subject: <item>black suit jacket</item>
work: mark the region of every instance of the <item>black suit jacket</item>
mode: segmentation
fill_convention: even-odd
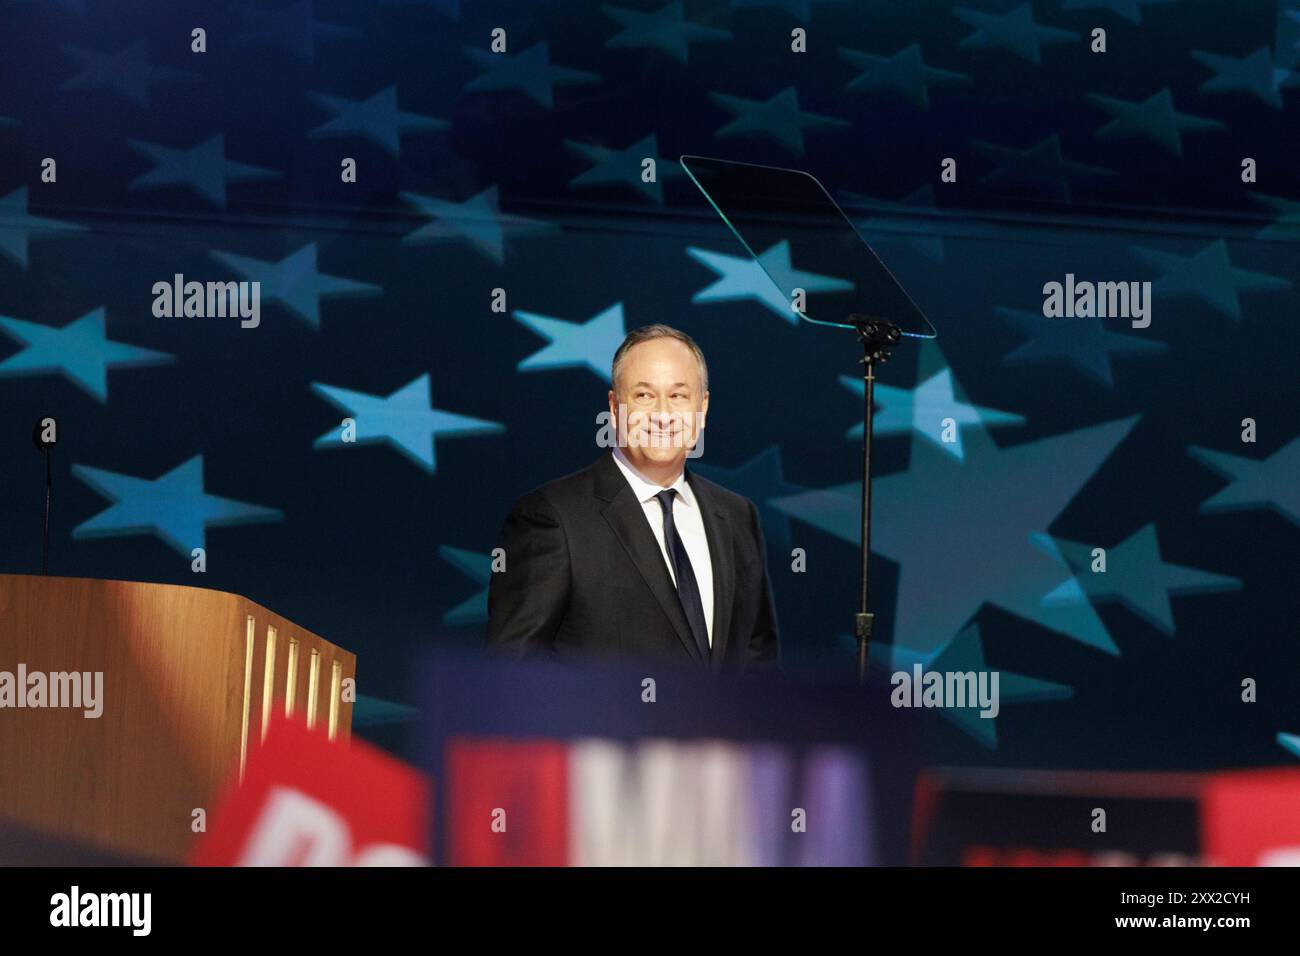
[[[537,656],[555,659],[600,658],[621,662],[642,661],[732,673],[775,668],[778,655],[778,628],[757,512],[751,501],[686,470],[686,476],[701,510],[713,569],[712,655],[706,661],[694,642],[663,554],[635,494],[609,451],[589,467],[543,485],[519,499],[505,521],[497,543],[505,551],[505,569],[492,574],[489,590],[488,648],[514,657]]]

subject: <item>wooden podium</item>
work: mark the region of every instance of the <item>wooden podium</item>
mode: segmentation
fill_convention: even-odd
[[[278,708],[337,740],[349,740],[353,704],[344,700],[343,682],[355,676],[355,656],[238,595],[195,587],[72,578],[0,574],[0,820],[157,862],[182,862],[194,835],[195,809],[209,814],[224,784],[241,776],[247,759],[259,746],[267,721]],[[26,675],[46,674],[47,707],[19,707],[5,697],[5,683],[22,696],[28,689],[17,685],[20,666]],[[87,717],[85,707],[47,705],[74,700],[82,687],[91,695],[95,673],[102,674],[101,716]]]

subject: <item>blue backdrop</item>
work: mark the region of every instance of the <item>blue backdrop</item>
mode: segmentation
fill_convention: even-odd
[[[996,722],[955,716],[928,759],[1013,765],[1182,768],[1283,763],[1300,751],[1297,555],[1300,542],[1300,340],[1295,331],[1300,172],[1295,163],[1300,4],[1185,0],[972,0],[968,3],[781,0],[193,3],[5,2],[0,14],[0,571],[38,571],[44,467],[28,436],[38,416],[56,417],[51,572],[201,585],[244,593],[359,654],[359,732],[390,744],[420,696],[405,680],[411,650],[482,642],[490,550],[507,509],[521,492],[593,461],[611,354],[625,329],[663,320],[700,341],[712,372],[710,426],[700,470],[760,505],[789,671],[850,670],[856,574],[859,390],[852,334],[795,323],[674,160],[683,152],[805,168],[824,182],[941,332],[935,343],[902,347],[884,371],[878,413],[874,663],[882,676],[916,661],[1000,670],[1003,708]],[[1043,285],[1070,274],[1087,281],[1151,281],[1153,320],[1043,318]],[[153,285],[185,279],[261,281],[262,320],[155,316]],[[339,443],[343,417],[356,418],[359,442]],[[492,29],[505,30],[506,54],[489,52]],[[191,571],[193,547],[206,548],[207,572]],[[656,183],[640,179],[645,157],[658,159]],[[1094,547],[1106,548],[1106,574],[1091,571]],[[1245,679],[1258,681],[1258,702],[1241,701]],[[957,441],[941,441],[942,419],[955,421]]]

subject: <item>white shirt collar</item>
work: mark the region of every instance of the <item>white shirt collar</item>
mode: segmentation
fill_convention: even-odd
[[[630,485],[639,502],[645,503],[655,498],[665,487],[648,479],[634,467],[626,457],[622,449],[616,445],[613,449],[613,457]],[[687,505],[694,506],[694,496],[686,477],[685,468],[682,473],[668,488],[676,489],[678,495]]]

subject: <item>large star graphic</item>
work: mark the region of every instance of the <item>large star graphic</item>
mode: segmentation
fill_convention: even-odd
[[[309,93],[308,97],[321,108],[334,113],[334,118],[312,130],[308,137],[315,138],[360,135],[379,145],[391,155],[399,155],[400,137],[403,132],[431,132],[446,129],[450,124],[442,119],[409,113],[398,109],[397,87],[390,85],[364,100],[353,100],[316,93]]]
[[[385,397],[318,383],[311,383],[312,391],[342,411],[355,422],[354,442],[349,442],[346,425],[335,427],[315,440],[314,448],[341,448],[350,444],[387,443],[431,474],[436,472],[435,438],[440,435],[447,438],[506,431],[503,424],[452,413],[431,407],[431,377],[425,373]]]
[[[683,170],[676,160],[660,158],[656,136],[652,134],[621,150],[567,140],[564,145],[596,165],[569,181],[569,187],[598,187],[615,184],[632,186],[639,194],[647,196],[661,206],[664,200],[662,178],[683,175]],[[656,175],[654,181],[647,181],[641,176],[645,159],[654,159]]]
[[[464,89],[469,92],[489,92],[518,90],[546,109],[554,108],[554,86],[589,85],[599,84],[602,80],[598,74],[552,65],[547,42],[541,42],[517,54],[489,52],[476,47],[465,47],[465,53],[487,72],[466,84]]]
[[[914,437],[908,468],[873,481],[872,550],[900,565],[893,624],[893,648],[932,652],[948,643],[987,602],[1111,655],[1119,651],[1091,606],[1045,607],[1041,598],[1058,585],[1069,567],[1059,553],[1044,547],[1041,537],[1133,427],[1136,416],[1003,449],[995,445],[986,430],[974,427],[966,434],[963,460],[938,452],[930,442]],[[857,546],[860,539],[860,485],[854,482],[773,502],[786,513]]]
[[[538,371],[556,368],[587,368],[606,382],[610,382],[612,357],[626,335],[622,302],[617,302],[585,322],[576,323],[518,310],[513,313],[515,319],[536,333],[550,340],[550,344],[517,363],[519,371]]]
[[[914,43],[888,57],[840,47],[838,51],[843,59],[861,72],[845,86],[848,91],[869,91],[888,90],[898,94],[919,108],[929,109],[929,86],[968,83],[972,81],[968,75],[927,66],[923,60],[920,46]]]
[[[320,328],[320,300],[325,297],[360,296],[381,294],[383,289],[375,285],[320,273],[317,267],[317,248],[315,243],[310,243],[278,262],[260,260],[214,250],[211,256],[248,280],[261,283],[261,296],[270,301],[278,301],[315,331]]]
[[[1294,734],[1282,732],[1278,732],[1275,739],[1278,744],[1295,756],[1300,757],[1300,734]]]
[[[845,292],[855,288],[852,281],[796,269],[792,264],[789,241],[782,240],[756,257],[737,257],[690,247],[686,251],[691,258],[715,272],[718,277],[716,281],[693,295],[691,300],[694,304],[739,301],[753,299],[766,306],[791,325],[798,325],[799,315],[793,310],[793,289],[802,288],[810,295],[821,292]]]
[[[1165,343],[1145,337],[1118,333],[1107,330],[1100,319],[1095,317],[1065,318],[1046,318],[1041,314],[996,306],[994,311],[1030,339],[1004,356],[1003,365],[1035,363],[1066,363],[1072,365],[1098,383],[1108,388],[1113,387],[1113,372],[1110,359],[1111,355],[1163,354],[1169,349]]]
[[[1274,109],[1281,109],[1283,105],[1280,90],[1283,83],[1291,74],[1290,70],[1275,66],[1271,51],[1265,46],[1246,57],[1233,57],[1193,50],[1190,55],[1203,65],[1215,71],[1216,75],[1202,84],[1199,89],[1202,93],[1237,91],[1248,92]]]
[[[29,240],[64,233],[83,232],[86,228],[79,225],[28,215],[28,188],[24,186],[0,198],[0,251],[25,270],[29,264],[28,250]]]
[[[712,92],[708,96],[717,105],[734,114],[736,118],[717,130],[714,135],[719,138],[764,136],[801,156],[805,150],[803,131],[807,129],[845,128],[851,125],[848,121],[835,117],[803,112],[799,109],[797,90],[791,86],[765,100],[753,100]]]
[[[1105,549],[1105,570],[1093,572],[1095,546],[1056,538],[1055,543],[1073,571],[1073,576],[1044,597],[1044,603],[1050,606],[1065,606],[1093,601],[1117,600],[1168,636],[1176,633],[1170,595],[1190,595],[1239,590],[1243,583],[1238,579],[1162,561],[1155,524],[1147,524],[1121,543]]]
[[[155,188],[177,185],[186,186],[223,209],[227,206],[227,182],[261,181],[280,178],[281,173],[266,168],[230,161],[225,158],[224,136],[219,134],[189,149],[177,149],[135,140],[127,141],[132,149],[150,159],[156,164],[154,169],[132,180],[129,188]]]
[[[106,309],[100,307],[62,327],[51,327],[0,315],[0,329],[27,347],[0,362],[0,376],[30,375],[58,372],[101,403],[106,403],[108,396],[107,373],[110,367],[131,368],[169,363],[175,359],[173,355],[109,340],[106,336]]]
[[[497,187],[493,186],[463,202],[456,202],[404,191],[399,196],[433,221],[417,229],[403,238],[403,243],[437,242],[455,238],[465,239],[475,249],[498,265],[504,263],[506,235],[535,235],[554,231],[555,227],[547,223],[500,212]]]
[[[898,202],[851,192],[844,193],[843,198],[848,205],[869,208],[871,214],[855,220],[853,224],[875,251],[897,246],[905,246],[937,263],[944,262],[944,247],[943,234],[936,229],[936,221],[939,217],[932,184],[924,184]]]
[[[142,534],[154,534],[187,559],[195,548],[206,548],[205,530],[209,526],[225,526],[282,520],[281,510],[209,495],[204,492],[203,457],[200,453],[160,477],[151,481],[77,464],[72,465],[73,475],[113,502],[110,507],[74,528],[73,537],[77,539]]]
[[[1130,254],[1162,272],[1151,288],[1153,296],[1176,298],[1192,297],[1204,302],[1235,321],[1241,318],[1239,292],[1268,291],[1285,291],[1293,287],[1288,279],[1238,268],[1232,265],[1226,243],[1220,239],[1213,242],[1192,256],[1185,257],[1141,246],[1129,246]]]
[[[484,554],[443,545],[439,547],[439,556],[454,566],[482,589],[443,614],[442,623],[453,626],[486,622],[488,618],[488,587],[492,574],[493,558],[491,554]]]
[[[311,0],[300,0],[279,9],[265,10],[241,4],[234,7],[247,23],[247,28],[235,34],[233,39],[236,46],[247,47],[269,43],[287,50],[306,64],[314,61],[317,41],[360,37],[361,33],[353,28],[329,23],[315,19]]]
[[[1101,139],[1131,138],[1136,137],[1149,139],[1178,156],[1182,155],[1181,132],[1189,132],[1224,129],[1225,125],[1220,121],[1178,112],[1175,108],[1170,90],[1166,87],[1144,101],[1129,101],[1097,94],[1089,94],[1088,98],[1091,103],[1112,116],[1112,120],[1098,130],[1096,136]]]
[[[943,368],[931,373],[912,390],[876,383],[873,390],[876,408],[873,418],[873,435],[877,437],[915,434],[925,438],[945,453],[961,460],[964,456],[961,429],[975,426],[994,428],[1024,425],[1024,416],[962,402],[955,397],[951,369]],[[864,380],[850,376],[840,376],[839,382],[859,399],[860,404],[865,392]],[[862,439],[864,424],[860,421],[847,430],[846,439],[857,440]],[[944,441],[947,419],[953,422],[951,441]]]
[[[161,67],[152,66],[149,62],[145,41],[138,41],[122,49],[110,52],[94,51],[66,44],[62,48],[65,55],[77,61],[81,71],[60,85],[61,91],[72,92],[104,90],[119,96],[142,108],[149,108],[151,87],[158,84],[199,80],[198,74]]]
[[[974,673],[998,673],[998,698],[999,717],[1002,705],[1067,699],[1073,697],[1074,692],[1072,687],[989,666],[985,658],[979,625],[972,622],[936,653],[919,653],[905,649],[897,651],[886,668],[872,661],[872,668],[888,677],[898,670],[914,677],[914,665],[920,663],[923,672],[954,673]],[[965,707],[949,706],[939,708],[941,715],[989,750],[997,750],[996,717],[980,717],[981,708],[977,702],[969,701]],[[845,634],[839,643],[856,654],[856,640]]]
[[[1203,513],[1231,512],[1266,507],[1300,526],[1300,442],[1299,436],[1262,461],[1199,447],[1189,447],[1189,454],[1232,482],[1202,504],[1199,510]]]
[[[1033,192],[1054,199],[1071,201],[1070,185],[1072,180],[1088,179],[1115,174],[1111,170],[1065,161],[1061,153],[1059,135],[1052,134],[1027,149],[1021,150],[979,141],[971,141],[977,150],[999,162],[999,167],[980,180],[980,185],[1009,185],[1027,187]]]
[[[758,510],[766,542],[766,550],[769,555],[777,555],[782,560],[792,552],[792,541],[789,516],[773,506],[771,501],[802,493],[810,489],[784,480],[780,447],[773,444],[739,466],[730,468],[691,460],[687,469],[717,483],[751,500]]]
[[[1041,59],[1040,47],[1044,44],[1057,44],[1079,40],[1079,33],[1045,26],[1035,23],[1031,4],[1023,3],[1005,14],[987,13],[964,7],[954,7],[952,13],[976,31],[961,39],[959,46],[964,49],[1007,49],[1026,60],[1038,64]]]
[[[685,64],[689,59],[689,43],[694,42],[713,42],[729,40],[733,37],[729,31],[702,25],[686,19],[682,0],[674,0],[655,12],[643,12],[603,3],[601,9],[608,16],[619,22],[623,29],[604,44],[609,48],[644,47],[656,48]]]

